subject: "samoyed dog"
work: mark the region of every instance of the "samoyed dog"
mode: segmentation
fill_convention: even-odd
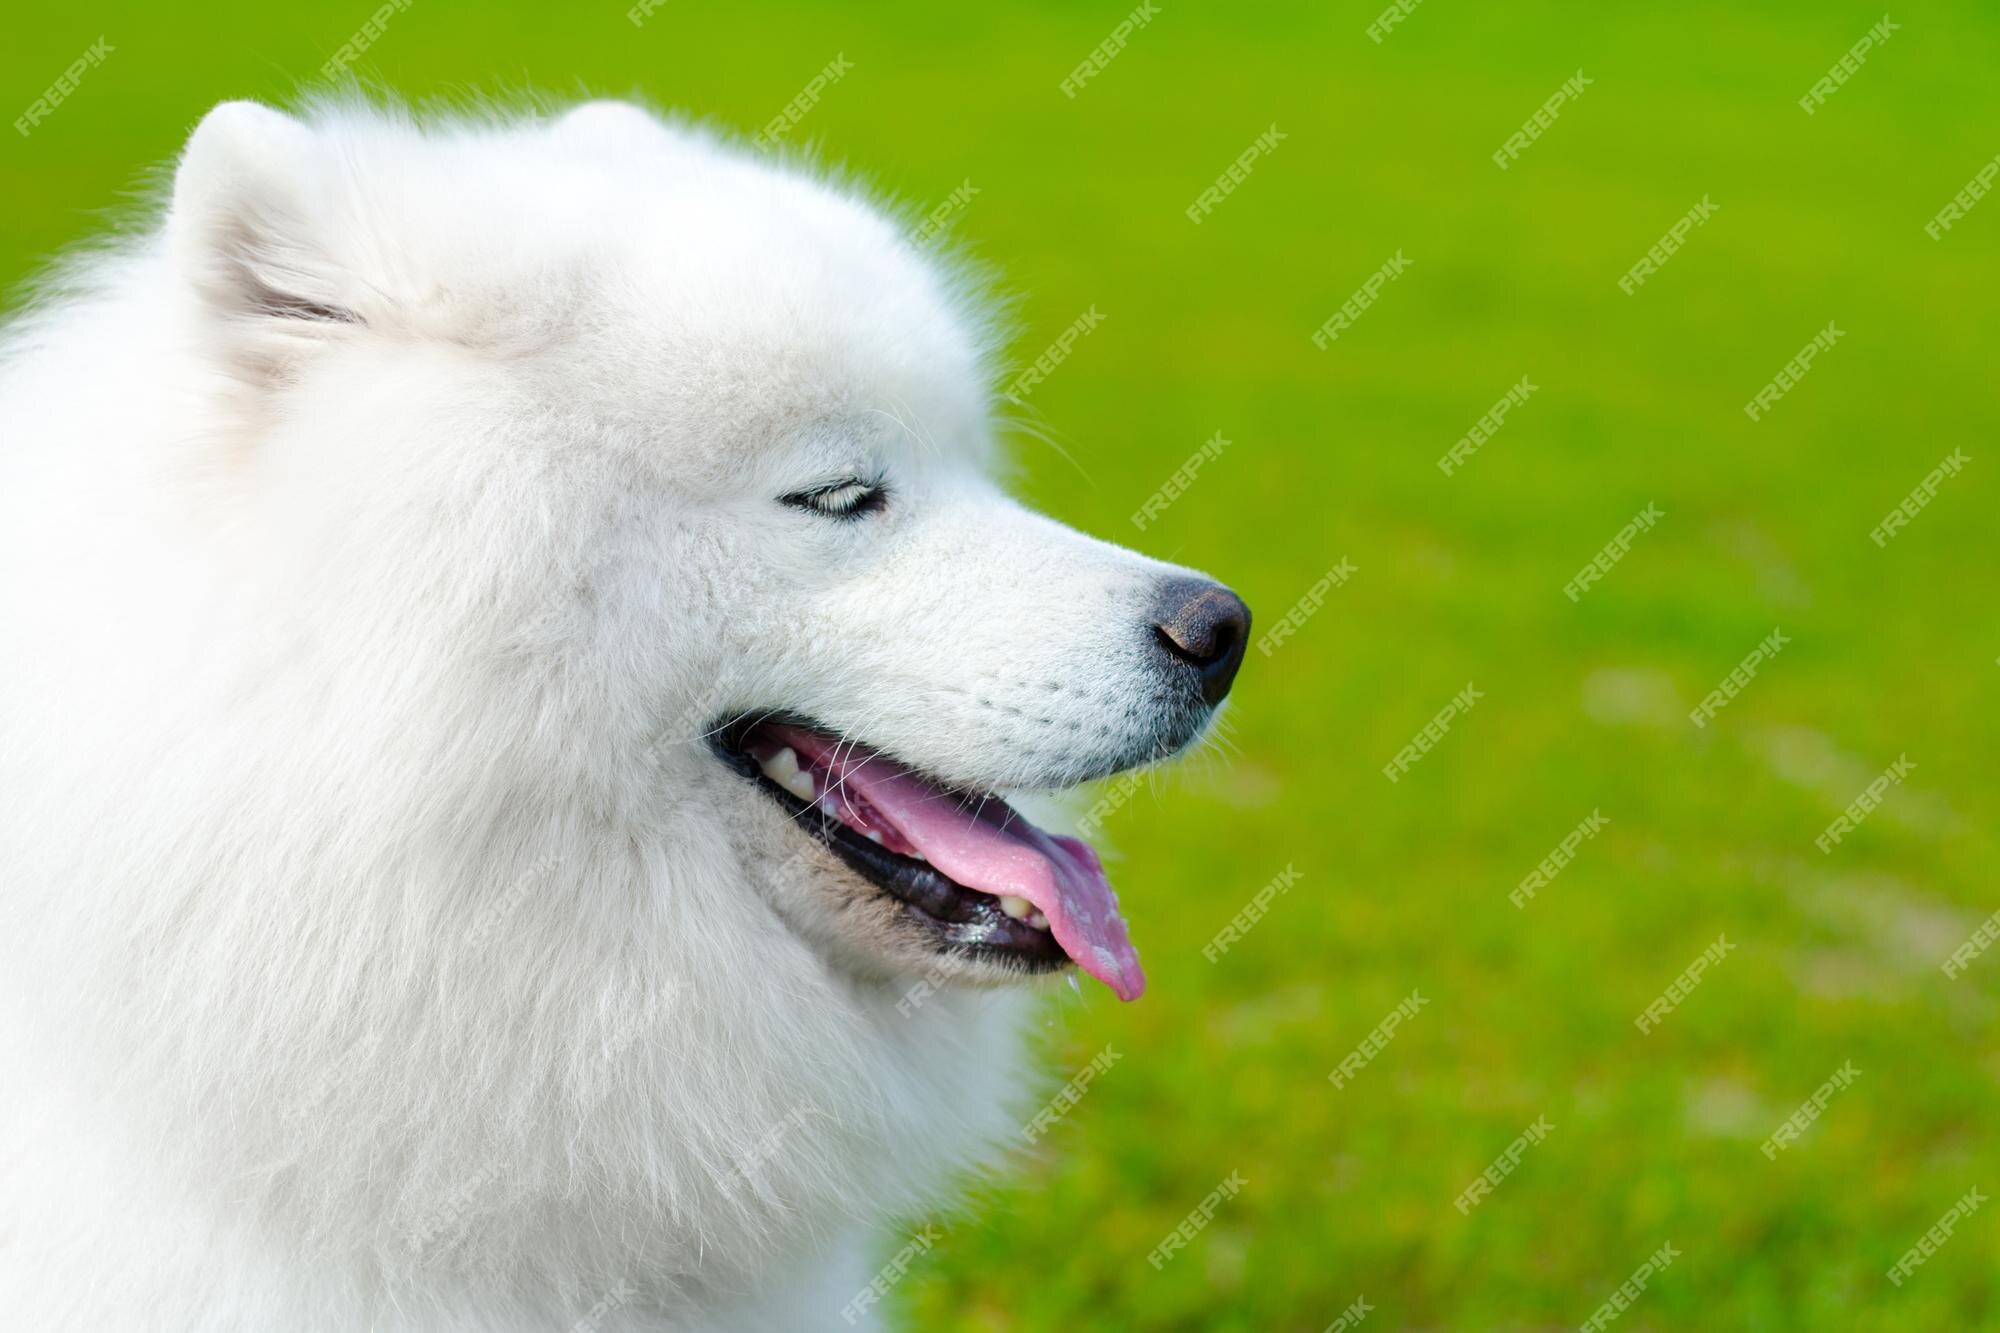
[[[188,140],[159,225],[71,262],[6,334],[0,419],[0,1325],[59,1330],[799,1330],[873,1325],[889,1219],[919,1217],[965,1170],[998,1160],[1034,1099],[1019,1032],[1035,978],[1073,966],[1130,1000],[1145,983],[1112,889],[1088,845],[1040,829],[999,794],[1055,791],[1170,756],[1203,736],[1243,657],[1249,613],[1218,583],[1080,535],[1011,502],[997,486],[986,325],[974,289],[839,184],[619,103],[436,123],[345,101],[293,116],[241,101],[214,108]]]

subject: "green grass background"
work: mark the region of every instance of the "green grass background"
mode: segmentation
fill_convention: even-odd
[[[1999,903],[1993,410],[2000,201],[1933,241],[1922,226],[2000,147],[2000,16],[1972,2],[1892,9],[1901,29],[1812,117],[1795,102],[1882,14],[1868,5],[1423,5],[1380,46],[1365,36],[1374,0],[1234,5],[1172,1],[1074,101],[1057,90],[1126,5],[664,5],[635,28],[621,0],[560,5],[417,0],[392,19],[357,71],[414,98],[517,91],[636,93],[750,131],[839,52],[854,64],[801,129],[898,196],[927,207],[967,179],[980,191],[951,229],[1021,294],[1020,364],[1094,303],[1105,320],[1032,400],[1062,450],[1021,442],[1022,488],[1062,519],[1229,579],[1269,626],[1342,556],[1359,570],[1286,646],[1245,666],[1222,751],[1144,788],[1105,828],[1152,989],[1131,1007],[1093,986],[1050,1001],[1045,1044],[1058,1079],[1110,1043],[1121,1056],[1049,1138],[952,1215],[892,1298],[905,1328],[1322,1330],[1359,1297],[1374,1329],[1574,1328],[1663,1242],[1682,1254],[1618,1321],[1619,1329],[1953,1329],[2000,1325],[2000,1208],[1979,1211],[1899,1290],[1883,1274],[1969,1188],[2000,1191],[2000,950],[1952,982],[1939,964]],[[40,128],[0,149],[0,278],[13,283],[82,235],[222,97],[288,98],[369,14],[369,4],[35,5],[10,17],[0,71],[9,120],[100,35],[115,49]],[[1706,731],[1685,712],[1776,626],[1793,642]],[[1863,1075],[1776,1164],[1757,1145],[1846,1060]],[[1867,533],[1954,446],[1972,462],[1886,550]],[[1740,407],[1829,320],[1847,334],[1760,424]],[[1632,1019],[1718,934],[1739,946],[1650,1037]],[[1666,516],[1579,605],[1560,588],[1648,501]],[[1541,389],[1455,477],[1434,461],[1524,374]],[[1825,856],[1814,837],[1899,755],[1917,768],[1853,837]],[[1525,912],[1507,894],[1593,808],[1611,823]],[[1469,1218],[1451,1200],[1538,1114],[1555,1130]],[[1380,767],[1469,681],[1486,697],[1397,785]],[[1578,68],[1595,82],[1505,173],[1488,155]],[[1127,516],[1216,430],[1234,443],[1143,535]],[[1347,1088],[1325,1075],[1412,988],[1431,1002]],[[1163,1272],[1144,1256],[1232,1169],[1249,1184]],[[1240,946],[1210,964],[1201,946],[1285,865],[1302,878]],[[1181,210],[1272,123],[1287,137],[1199,228]],[[1326,352],[1308,335],[1397,250],[1412,267]],[[1634,297],[1615,280],[1702,197],[1719,210]]]

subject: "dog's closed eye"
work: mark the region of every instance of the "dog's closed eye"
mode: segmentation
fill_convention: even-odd
[[[842,520],[851,520],[883,508],[887,501],[888,489],[884,484],[848,476],[784,495],[779,499],[786,505],[820,515]]]

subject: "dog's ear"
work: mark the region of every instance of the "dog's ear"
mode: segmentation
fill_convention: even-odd
[[[557,136],[578,144],[615,150],[659,151],[672,143],[671,133],[661,121],[645,109],[632,103],[614,100],[594,100],[572,107],[550,123],[550,129]]]
[[[677,171],[700,157],[711,138],[701,130],[664,120],[639,104],[615,100],[595,100],[576,105],[548,123],[548,132],[567,149],[633,171]]]
[[[219,104],[202,119],[185,146],[175,176],[166,235],[174,265],[191,292],[239,351],[268,363],[299,354],[305,346],[362,322],[349,303],[353,285],[321,243],[328,217],[331,164],[311,128],[254,101],[236,101]]]

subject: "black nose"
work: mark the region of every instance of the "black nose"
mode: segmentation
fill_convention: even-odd
[[[1174,659],[1194,667],[1199,675],[1203,698],[1212,706],[1226,697],[1244,656],[1251,619],[1248,606],[1228,588],[1200,579],[1175,579],[1160,589],[1155,605],[1155,632],[1160,646]]]

